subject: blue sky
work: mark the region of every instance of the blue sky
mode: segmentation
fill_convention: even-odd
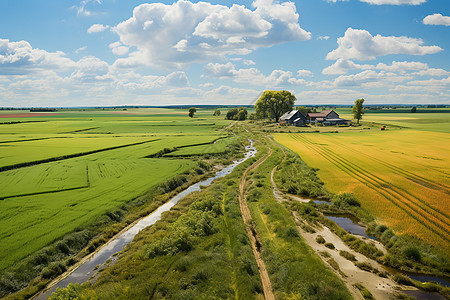
[[[308,0],[286,1],[261,0],[232,2],[228,1],[166,1],[152,2],[109,0],[52,1],[44,0],[2,0],[0,4],[0,106],[26,107],[31,106],[162,105],[187,104],[251,104],[264,89],[286,89],[296,94],[298,104],[352,104],[357,98],[365,98],[367,104],[450,104],[450,0]]]

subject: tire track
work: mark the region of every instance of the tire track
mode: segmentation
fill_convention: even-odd
[[[359,150],[354,149],[342,143],[338,143],[340,147],[342,147],[365,156],[387,167],[393,171],[393,172],[403,176],[412,181],[416,183],[421,184],[417,182],[418,181],[424,182],[426,185],[422,184],[423,185],[430,188],[441,191],[450,196],[450,187],[443,183],[438,183],[420,175],[404,169],[399,168],[394,165],[379,159],[366,153]]]
[[[448,234],[448,221],[437,218],[431,213],[410,199],[401,192],[395,190],[390,187],[385,185],[383,180],[367,171],[343,159],[337,155],[328,153],[323,149],[315,145],[304,137],[298,137],[295,135],[291,135],[296,141],[303,142],[306,147],[320,155],[333,164],[339,169],[355,179],[373,189],[393,204],[406,213],[415,220],[426,228],[439,236],[444,240],[449,241]],[[411,205],[411,204],[425,212],[416,211]],[[383,189],[389,188],[392,192],[392,195]],[[425,217],[431,217],[433,216],[441,222]],[[407,203],[401,198],[403,198],[409,202]],[[418,214],[422,218],[417,217]],[[354,169],[351,168],[352,165]]]
[[[251,246],[259,271],[265,299],[271,300],[275,300],[271,283],[264,260],[262,259],[261,250],[262,245],[254,224],[246,199],[245,194],[245,190],[246,178],[249,172],[257,168],[264,162],[272,155],[272,149],[269,147],[266,155],[250,166],[245,170],[241,178],[239,188],[239,203],[243,220],[246,228],[247,234],[249,238]]]
[[[308,143],[310,146],[318,148],[316,149],[312,149],[321,155],[337,167],[350,176],[367,185],[372,184],[371,188],[377,189],[378,192],[386,198],[395,204],[398,203],[394,200],[398,200],[404,203],[405,205],[412,204],[420,209],[424,210],[426,214],[434,215],[425,210],[416,203],[407,198],[408,197],[392,189],[393,186],[386,186],[383,180],[367,171],[362,169],[361,171],[356,170],[360,167],[348,161],[342,160],[339,156],[335,154],[334,157],[332,154],[326,153],[326,150],[318,147],[306,140],[303,140],[303,142]],[[444,223],[444,226],[436,222],[435,220],[428,219],[426,220],[432,223],[443,231],[444,235],[448,234],[446,229],[448,226],[446,222],[438,219],[440,222]],[[416,220],[426,227],[431,230],[430,226],[424,224],[423,220],[419,219],[415,217]],[[385,191],[386,188],[390,188],[393,193],[394,194],[390,194]],[[415,212],[422,216],[425,215],[411,208]],[[409,203],[405,203],[401,198],[405,198]],[[434,233],[441,235],[435,231],[432,230]],[[353,166],[353,169],[348,166]],[[362,181],[361,178],[366,178]]]
[[[400,196],[406,198],[407,200],[434,217],[447,226],[449,221],[449,216],[445,213],[434,207],[422,199],[410,193],[405,189],[399,186],[390,184],[389,186],[386,186],[384,179],[370,172],[356,164],[341,156],[332,150],[322,147],[321,149],[335,159],[339,160],[345,166],[349,165],[356,171],[360,174],[365,175],[376,181],[376,184],[384,188],[388,188],[392,190]],[[415,202],[414,199],[420,202],[421,204]],[[307,141],[309,144],[314,144],[308,141]]]

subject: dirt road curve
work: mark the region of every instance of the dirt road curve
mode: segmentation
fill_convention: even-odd
[[[260,275],[263,288],[264,294],[265,299],[271,300],[275,299],[272,288],[269,276],[264,262],[261,255],[261,244],[255,226],[253,225],[252,218],[246,199],[245,194],[245,187],[247,174],[252,170],[255,169],[265,161],[269,157],[272,155],[272,150],[273,149],[269,148],[268,153],[264,157],[260,159],[245,170],[241,178],[239,188],[239,201],[242,217],[245,224],[247,233],[250,240],[251,247],[257,263]]]

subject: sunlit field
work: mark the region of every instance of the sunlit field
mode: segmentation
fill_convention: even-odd
[[[158,184],[195,167],[196,163],[189,159],[173,158],[151,158],[165,148],[172,149],[180,147],[178,156],[222,152],[231,140],[220,128],[230,123],[221,117],[213,117],[210,111],[199,113],[192,119],[188,117],[186,110],[163,109],[132,109],[127,111],[115,110],[59,111],[55,113],[32,113],[24,111],[0,112],[0,270],[5,268],[79,227],[88,223],[106,212],[143,194]],[[172,156],[177,156],[176,150]]]
[[[347,192],[355,193],[365,207],[369,209],[381,223],[391,226],[399,233],[407,233],[417,236],[426,241],[445,250],[450,251],[449,217],[450,213],[450,186],[449,182],[450,168],[450,136],[448,132],[431,131],[433,127],[445,131],[439,124],[448,124],[447,120],[432,125],[429,120],[437,120],[435,114],[418,114],[412,117],[420,119],[417,123],[402,118],[396,114],[389,114],[390,120],[384,120],[382,115],[371,115],[365,122],[379,118],[381,122],[395,122],[399,125],[410,124],[412,129],[365,130],[334,133],[296,133],[274,134],[275,140],[295,151],[312,167],[319,169],[318,174],[324,181],[329,190],[336,193]],[[420,124],[427,124],[427,131],[419,130]]]

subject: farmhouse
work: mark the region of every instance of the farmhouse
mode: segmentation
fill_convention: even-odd
[[[291,110],[293,111],[287,112],[280,117],[280,124],[285,125],[293,125],[298,127],[301,126],[305,126],[307,121],[307,119],[300,111],[296,110]]]
[[[340,118],[338,114],[335,111],[331,110],[323,110],[322,112],[318,113],[308,113],[307,118],[308,118],[308,122],[313,123],[321,123],[324,125],[344,125],[348,124],[349,120],[344,119]]]

